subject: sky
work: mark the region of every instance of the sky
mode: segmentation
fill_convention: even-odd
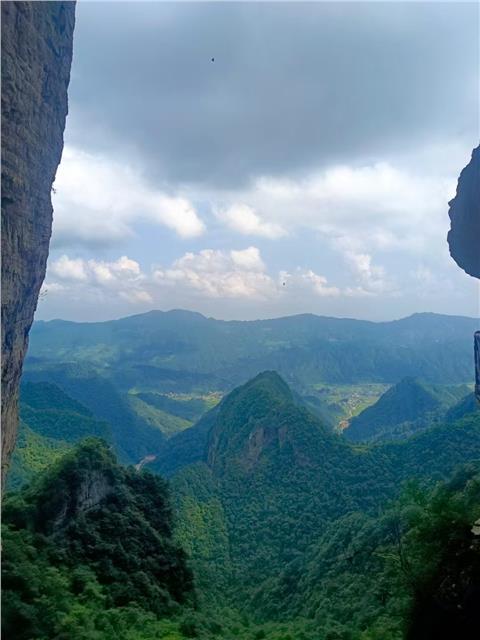
[[[253,319],[301,313],[386,320],[424,311],[473,316],[478,315],[479,282],[463,273],[449,257],[446,236],[449,228],[448,201],[454,196],[458,176],[479,140],[479,6],[475,3],[232,3],[78,2],[65,145],[53,190],[54,226],[47,272],[36,319],[105,320],[157,309],[185,308],[222,319]]]

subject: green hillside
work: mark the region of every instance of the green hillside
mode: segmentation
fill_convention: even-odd
[[[62,364],[53,364],[28,371],[24,376],[26,382],[48,382],[54,384],[90,411],[97,420],[106,421],[110,426],[112,440],[117,454],[124,463],[136,463],[145,456],[160,449],[165,437],[158,425],[146,419],[144,415],[139,415],[131,405],[128,395],[121,393],[109,379],[93,366],[83,363],[82,365]]]
[[[193,426],[163,441],[157,457],[140,472],[117,465],[108,447],[90,439],[63,456],[56,447],[52,466],[38,472],[30,485],[6,498],[4,509],[4,631],[7,637],[14,627],[19,638],[106,640],[111,637],[133,640],[198,638],[202,640],[416,640],[415,632],[438,616],[459,629],[471,626],[477,608],[471,606],[468,594],[479,587],[474,567],[479,560],[472,544],[472,525],[479,516],[480,413],[457,405],[454,420],[439,422],[404,441],[358,445],[333,432],[274,371],[265,371],[227,395]],[[52,412],[49,403],[62,401],[65,411],[89,418],[90,411],[51,385],[26,386],[30,410]],[[449,616],[450,590],[444,594],[442,584],[462,584],[455,589],[455,602],[464,614]],[[150,472],[169,476],[175,516],[169,510],[166,483]],[[24,430],[24,434],[41,438],[47,451],[52,438]],[[470,462],[451,479],[456,468]],[[437,606],[436,616],[424,613]],[[45,430],[54,429],[47,419]]]
[[[456,404],[468,394],[468,387],[464,385],[453,386],[428,384],[416,378],[405,378],[385,392],[376,403],[368,407],[358,415],[351,419],[348,428],[343,432],[351,441],[364,441],[405,437],[430,426],[433,422],[441,420],[449,408]]]
[[[473,392],[467,395],[456,404],[451,407],[446,413],[445,418],[448,421],[452,421],[461,419],[472,414],[478,414],[480,411],[480,403]]]
[[[27,383],[21,385],[20,402],[20,424],[16,447],[14,451],[8,476],[8,488],[20,486],[32,478],[40,471],[48,466],[75,443],[89,436],[98,437],[111,441],[111,428],[106,422],[97,420],[88,409],[67,395],[56,385],[49,383]]]
[[[352,539],[353,531],[358,544],[383,544],[381,514],[391,499],[399,496],[403,482],[416,477],[423,481],[447,479],[459,463],[480,458],[480,420],[476,417],[465,418],[463,422],[439,426],[405,442],[370,448],[355,448],[325,428],[314,415],[296,404],[289,389],[277,374],[268,371],[227,396],[210,419],[176,437],[184,446],[173,450],[177,472],[172,481],[178,509],[178,538],[192,556],[200,589],[207,601],[214,597],[229,606],[234,605],[263,623],[294,620],[300,617],[325,621],[331,617],[332,594],[328,598],[322,589],[351,579],[341,560],[346,552],[341,536],[333,550],[330,546],[333,531]],[[339,638],[360,637],[359,628],[380,615],[380,605],[375,600],[369,604],[375,614],[358,622],[358,634],[348,635],[348,620],[353,610],[360,611],[368,598],[360,582],[375,565],[367,555],[358,566],[359,576],[351,600],[342,591],[335,600],[337,623],[345,626]],[[331,550],[329,564],[333,582],[318,584],[316,606],[306,610],[301,588],[311,553],[315,555],[319,540]],[[171,460],[156,460],[152,468],[172,472]],[[192,449],[202,441],[203,454],[192,460]],[[192,434],[200,430],[196,442]]]
[[[195,602],[191,572],[186,564],[185,555],[172,540],[172,520],[166,485],[163,481],[149,474],[119,467],[107,447],[99,441],[91,439],[75,448],[24,490],[6,497],[3,507],[2,630],[5,637],[27,640],[34,638],[56,638],[108,640],[112,638],[183,638],[179,616],[182,607],[192,607]]]
[[[379,323],[305,315],[250,322],[225,322],[184,311],[149,313],[103,323],[80,323],[57,321],[35,323],[31,333],[29,354],[24,369],[24,381],[53,383],[93,413],[95,419],[109,423],[116,452],[122,462],[135,464],[153,456],[163,459],[171,448],[166,441],[191,426],[229,391],[267,369],[278,371],[306,406],[312,410],[324,424],[334,430],[342,430],[350,419],[378,400],[382,393],[404,376],[420,376],[430,385],[459,385],[471,378],[471,343],[475,319],[421,313],[398,321]],[[399,429],[408,434],[415,430],[409,422]],[[176,442],[184,446],[190,435]]]

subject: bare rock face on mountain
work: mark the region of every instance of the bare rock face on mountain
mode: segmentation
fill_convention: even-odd
[[[456,196],[450,203],[449,215],[451,222],[451,228],[448,234],[448,240],[451,256],[460,267],[470,275],[480,279],[480,146],[473,150],[470,163],[462,170],[458,182]]]
[[[69,84],[75,16],[75,2],[15,2],[5,1],[1,3],[2,67],[2,300],[2,481],[14,446],[18,419],[17,414],[18,386],[31,325],[46,267],[52,223],[51,190],[63,148],[63,134],[67,112],[67,89]]]

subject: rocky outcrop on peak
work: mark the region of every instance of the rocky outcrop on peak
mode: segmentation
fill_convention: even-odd
[[[6,1],[1,3],[2,67],[2,301],[1,309],[2,337],[2,481],[15,443],[18,418],[17,413],[18,387],[30,329],[46,267],[52,223],[51,191],[63,147],[63,135],[68,107],[67,102],[67,89],[69,84],[75,16],[75,2],[16,2]]]
[[[449,216],[451,223],[451,228],[448,234],[448,242],[451,256],[460,267],[470,275],[480,279],[480,146],[473,150],[470,162],[462,171],[459,178],[455,197],[450,202]]]
[[[63,526],[80,513],[84,513],[96,507],[108,496],[115,490],[114,483],[110,475],[104,472],[92,469],[88,471],[76,487],[74,483],[71,491],[64,494],[64,500],[61,504],[54,522],[54,528],[57,529]]]

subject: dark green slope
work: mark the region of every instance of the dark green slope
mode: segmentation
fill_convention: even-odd
[[[442,417],[450,406],[454,405],[468,393],[468,388],[464,385],[456,387],[445,385],[434,385],[428,384],[416,378],[405,378],[385,392],[375,404],[367,408],[351,420],[349,426],[344,432],[347,438],[353,441],[364,441],[405,437],[427,427]]]
[[[468,416],[472,414],[478,414],[480,411],[480,403],[476,398],[474,393],[470,393],[463,398],[448,410],[445,416],[445,421],[451,422]]]
[[[195,463],[206,460],[208,438],[210,430],[213,426],[216,420],[220,408],[218,405],[208,412],[192,427],[182,432],[175,435],[165,443],[153,462],[149,467],[152,471],[157,472],[166,477],[170,477],[179,470]]]
[[[79,445],[22,491],[5,497],[3,508],[2,609],[2,630],[6,637],[28,640],[35,638],[94,638],[101,640],[112,638],[150,638],[169,637],[181,639],[183,635],[163,626],[160,619],[179,614],[181,606],[195,603],[192,575],[186,563],[185,554],[172,540],[172,518],[166,485],[159,477],[119,467],[108,447],[99,440],[90,439]]]
[[[362,451],[357,452],[323,426],[315,416],[296,404],[286,383],[275,372],[266,372],[231,393],[219,406],[209,429],[202,461],[181,471],[174,479],[174,485],[184,497],[180,501],[180,529],[188,546],[188,531],[194,532],[182,518],[188,518],[198,510],[194,503],[200,504],[205,516],[217,521],[218,533],[225,527],[228,543],[228,551],[224,548],[221,556],[228,559],[228,565],[223,568],[226,575],[232,575],[231,587],[239,600],[248,601],[250,590],[273,575],[296,554],[302,553],[329,522],[352,509],[375,510],[386,493],[392,473],[383,463]],[[206,486],[215,487],[213,494],[205,493]],[[375,478],[380,475],[384,483],[376,486]],[[223,524],[218,521],[220,512],[225,515]],[[200,564],[205,568],[205,557],[200,556]]]
[[[475,637],[479,622],[478,597],[480,586],[480,552],[472,526],[480,514],[480,463],[461,466],[449,481],[439,483],[426,490],[411,482],[398,500],[391,502],[378,516],[357,512],[352,512],[333,522],[305,553],[289,562],[271,582],[260,586],[254,594],[256,605],[274,619],[296,619],[311,620],[317,631],[317,638],[400,640],[436,640],[440,638],[454,638],[464,640]]]
[[[136,463],[146,455],[153,454],[161,449],[165,438],[162,432],[149,424],[133,411],[126,396],[119,392],[108,378],[91,365],[85,364],[64,364],[58,363],[39,368],[32,368],[24,374],[24,380],[28,382],[48,382],[54,384],[89,410],[97,420],[104,420],[110,425],[112,439],[117,453],[123,462]]]
[[[13,488],[21,485],[50,464],[67,449],[82,439],[89,436],[98,437],[111,441],[111,432],[109,424],[95,419],[91,411],[67,395],[56,385],[49,383],[27,383],[22,384],[20,392],[20,425],[17,443],[12,459],[8,477],[8,487]]]
[[[20,398],[20,417],[33,430],[43,436],[71,442],[76,442],[87,436],[96,436],[107,440],[111,439],[110,426],[105,422],[101,422],[95,419],[91,411],[65,393],[56,385],[49,383],[27,383],[21,385]]]
[[[139,384],[143,391],[190,391],[204,389],[228,390],[266,369],[278,370],[289,383],[301,388],[320,381],[333,383],[383,382],[394,383],[403,377],[414,375],[439,383],[457,383],[469,380],[471,373],[471,348],[472,336],[477,324],[474,319],[430,314],[419,314],[397,321],[380,323],[305,315],[249,322],[221,321],[184,311],[153,312],[105,323],[77,323],[57,321],[35,323],[31,333],[31,344],[27,366],[42,366],[49,362],[88,362],[98,367],[122,390]]]

